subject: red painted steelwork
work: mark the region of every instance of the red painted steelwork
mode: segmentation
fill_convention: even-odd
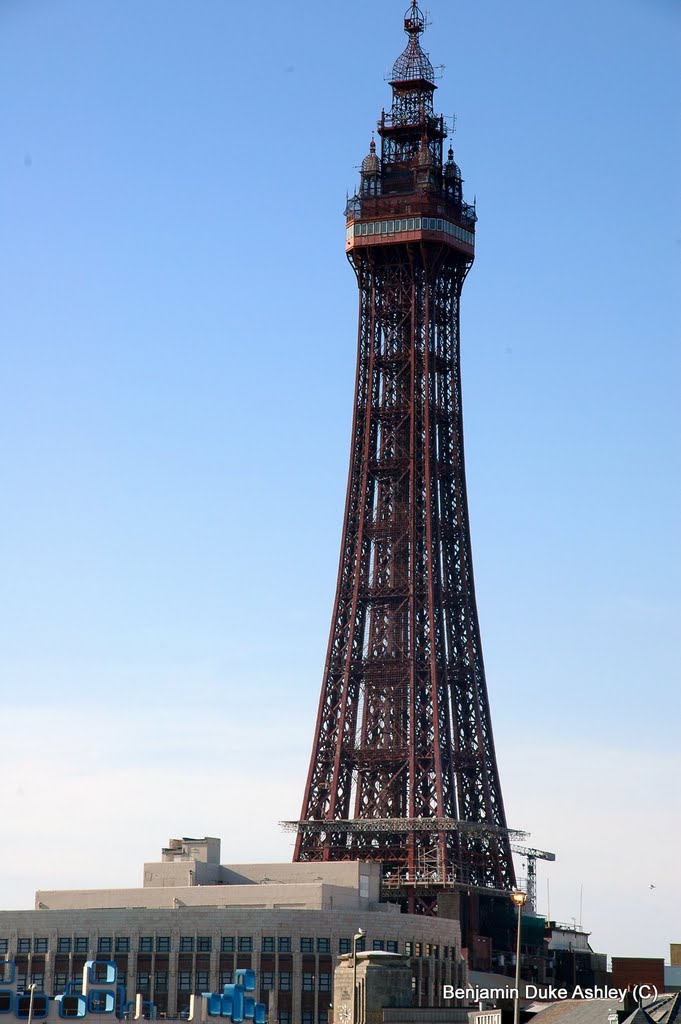
[[[451,151],[443,164],[444,121],[433,114],[434,74],[418,40],[424,22],[415,3],[404,20],[409,42],[394,68],[392,109],[379,123],[380,159],[374,142],[362,165],[360,191],[348,202],[346,249],[359,283],[359,342],[351,458],[337,590],[313,750],[295,852],[296,861],[370,859],[384,863],[384,891],[399,890],[412,910],[434,912],[442,886],[508,891],[515,881],[493,741],[474,589],[465,477],[459,351],[459,305],[462,287],[474,257],[475,210],[463,200],[461,176]],[[424,818],[477,824],[481,828],[436,831],[418,826]],[[349,819],[380,819],[384,824],[377,833],[332,824]],[[414,821],[409,829],[388,830],[395,819]],[[430,878],[425,894],[415,890]]]

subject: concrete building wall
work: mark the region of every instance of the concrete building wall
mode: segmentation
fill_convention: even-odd
[[[195,858],[189,855],[190,842],[199,843],[199,841],[174,840],[170,843],[184,843],[185,847],[176,854],[176,860],[167,859],[167,850],[162,850],[162,861],[144,863],[143,888],[187,888],[193,886],[269,885],[278,883],[286,885],[317,884],[323,882],[333,886],[353,890],[360,899],[376,902],[380,900],[381,868],[379,864],[367,862],[294,863],[284,864],[273,863],[224,865]],[[219,842],[216,853],[219,857]]]
[[[241,966],[257,970],[259,999],[269,1005],[269,1024],[328,1024],[332,972],[340,954],[349,950],[353,934],[361,927],[366,930],[366,949],[390,946],[410,959],[420,1005],[440,1005],[443,984],[460,984],[464,969],[460,954],[460,928],[456,921],[366,910],[254,909],[229,906],[142,907],[133,905],[125,908],[71,908],[0,912],[0,955],[10,954],[27,983],[33,979],[48,995],[63,990],[66,980],[81,978],[84,960],[97,956],[113,957],[126,980],[127,993],[139,991],[156,1002],[162,1015],[175,1016],[188,1006],[190,993],[220,989]],[[145,890],[127,890],[138,897]]]
[[[250,907],[264,909],[365,909],[375,909],[378,913],[399,914],[399,910],[395,905],[377,904],[362,898],[351,888],[318,883],[303,884],[231,885],[155,886],[132,889],[91,890],[39,890],[36,894],[35,910],[83,909],[172,908],[183,907]]]
[[[333,1003],[335,1011],[333,1024],[348,1024],[355,1019],[358,1024],[383,1024],[383,1010],[388,1007],[399,1008],[412,1007],[412,971],[407,959],[394,954],[366,952],[357,954],[357,963],[350,954],[340,960],[334,974]]]

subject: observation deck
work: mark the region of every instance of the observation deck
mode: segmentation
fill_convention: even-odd
[[[417,243],[428,242],[445,244],[472,259],[474,255],[474,231],[463,227],[445,216],[432,217],[423,215],[399,217],[393,215],[368,219],[349,217],[346,223],[346,254],[361,248],[394,244]]]

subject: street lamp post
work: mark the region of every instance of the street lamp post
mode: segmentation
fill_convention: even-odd
[[[34,982],[29,985],[29,1006],[28,1011],[27,1024],[32,1024],[33,1010],[34,999],[34,995],[36,987],[36,983]]]
[[[519,998],[520,976],[521,954],[521,937],[522,915],[524,905],[527,899],[527,894],[520,891],[512,891],[511,898],[517,909],[518,913],[517,930],[516,953],[515,989],[514,1000],[514,1024],[519,1024]]]
[[[360,927],[353,937],[353,990],[352,1013],[352,1024],[357,1024],[357,985],[356,981],[357,965],[357,943],[365,934],[365,930]]]

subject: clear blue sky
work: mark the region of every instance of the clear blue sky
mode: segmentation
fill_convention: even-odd
[[[235,4],[222,0],[0,0],[0,683],[2,718],[0,816],[15,853],[0,873],[0,907],[28,907],[36,888],[135,884],[171,834],[222,835],[224,860],[290,858],[291,846],[275,822],[298,816],[312,737],[335,582],[347,466],[356,339],[356,286],[345,259],[343,206],[389,90],[383,76],[403,47],[403,0]],[[479,213],[477,260],[465,286],[462,321],[466,444],[477,590],[498,752],[509,821],[559,858],[540,878],[540,910],[550,877],[552,917],[569,920],[579,914],[579,889],[594,948],[614,954],[668,955],[668,942],[681,940],[679,753],[679,262],[681,247],[679,76],[680,10],[675,0],[487,0],[434,0],[424,46],[445,70],[436,98],[439,111],[457,114],[455,153]]]

